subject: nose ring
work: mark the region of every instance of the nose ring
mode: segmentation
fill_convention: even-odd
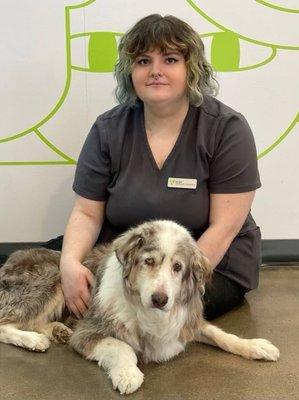
[[[159,72],[157,73],[153,73],[152,75],[155,80],[156,80],[162,76],[163,75]]]

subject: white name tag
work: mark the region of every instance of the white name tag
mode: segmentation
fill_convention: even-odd
[[[177,188],[192,189],[196,189],[197,185],[197,179],[182,178],[178,178],[170,177],[169,176],[167,186],[171,188]]]

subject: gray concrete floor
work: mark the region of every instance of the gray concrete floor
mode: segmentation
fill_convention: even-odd
[[[258,361],[249,361],[203,344],[199,345],[193,344],[188,347],[185,353],[165,364],[151,364],[140,367],[145,374],[144,384],[138,391],[130,396],[131,400],[151,399],[168,400],[216,400],[220,399],[241,400],[258,400],[262,399],[273,400],[299,400],[299,267],[287,267],[263,268],[260,275],[260,287],[248,294],[245,304],[214,321],[217,325],[230,332],[247,338],[262,337],[270,340],[281,350],[281,358],[277,363]],[[37,399],[48,400],[106,400],[123,398],[112,387],[104,372],[98,368],[97,364],[83,359],[66,346],[60,345],[52,345],[46,354],[34,353],[8,345],[0,344],[0,400],[33,400]]]

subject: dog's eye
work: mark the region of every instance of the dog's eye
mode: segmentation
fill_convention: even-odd
[[[145,264],[151,266],[153,266],[155,263],[155,261],[153,257],[149,257],[145,259]]]
[[[173,269],[175,272],[179,272],[182,268],[182,264],[179,262],[175,262],[173,265]]]

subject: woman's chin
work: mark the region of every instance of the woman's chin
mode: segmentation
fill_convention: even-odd
[[[186,99],[185,98],[183,102],[181,98],[180,99],[169,96],[157,96],[153,97],[144,99],[141,100],[148,106],[153,107],[160,107],[174,105],[176,106],[180,104],[181,103],[185,103]]]

